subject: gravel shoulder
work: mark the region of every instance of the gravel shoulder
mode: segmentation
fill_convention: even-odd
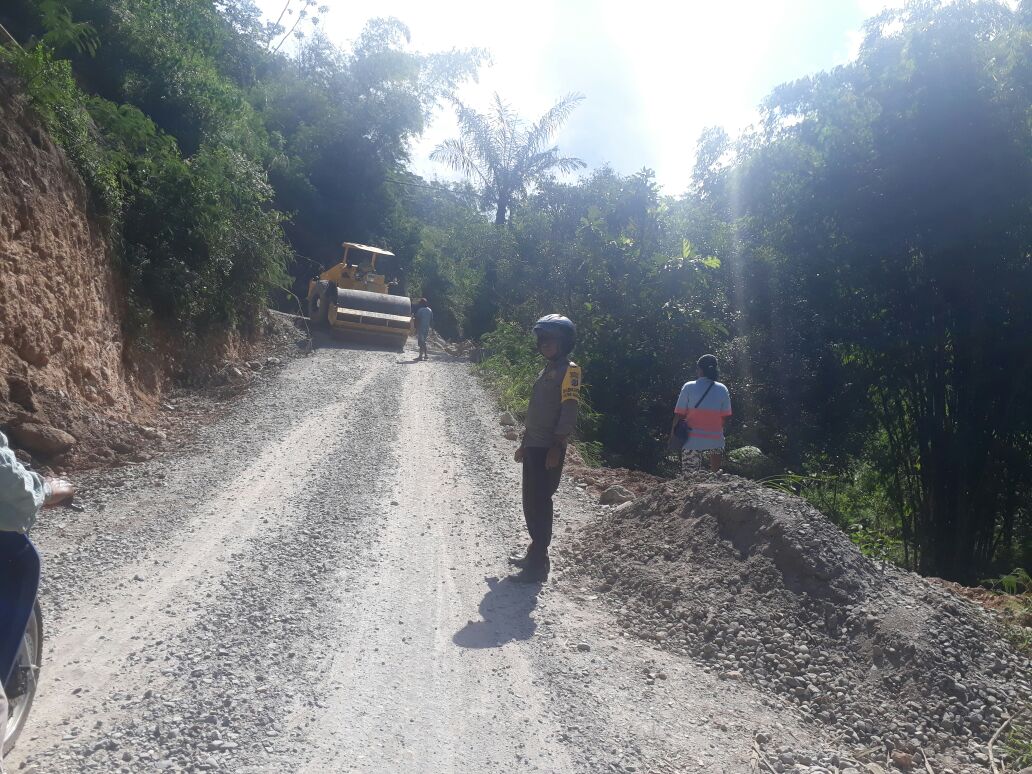
[[[138,466],[82,477],[84,512],[57,511],[45,519],[34,535],[45,561],[44,605],[47,636],[42,682],[29,726],[9,762],[38,772],[135,771],[557,771],[741,772],[750,770],[754,735],[807,750],[818,746],[817,734],[792,708],[743,684],[720,679],[693,660],[659,649],[616,623],[620,615],[558,555],[552,581],[541,589],[512,584],[504,557],[525,542],[511,442],[503,440],[492,403],[466,364],[440,355],[428,363],[409,362],[414,354],[327,345],[253,387],[223,419],[204,429],[182,450]],[[597,513],[597,506],[568,481],[559,492],[558,548]]]

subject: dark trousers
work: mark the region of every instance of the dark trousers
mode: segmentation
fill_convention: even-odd
[[[552,538],[554,509],[552,499],[559,485],[564,460],[560,460],[559,466],[550,470],[546,468],[545,463],[548,448],[526,447],[524,451],[523,464],[522,493],[523,512],[532,543],[530,552],[538,557],[545,557]]]

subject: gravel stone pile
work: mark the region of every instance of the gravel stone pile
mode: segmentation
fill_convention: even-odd
[[[586,526],[573,550],[576,559],[598,578],[626,626],[638,635],[707,662],[726,679],[743,680],[793,703],[809,720],[835,730],[841,746],[884,748],[881,759],[906,762],[904,755],[927,756],[954,771],[987,771],[986,744],[1008,715],[1015,713],[1032,695],[1030,662],[1009,648],[997,623],[983,610],[909,572],[865,558],[839,529],[805,501],[733,476],[705,474],[693,482],[673,481],[657,486],[646,496],[608,511]]]

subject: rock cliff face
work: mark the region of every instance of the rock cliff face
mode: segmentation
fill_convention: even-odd
[[[0,426],[12,431],[12,438],[33,438],[34,433],[18,433],[16,427],[27,422],[39,427],[56,426],[75,437],[103,435],[105,421],[120,425],[146,407],[145,395],[127,369],[122,328],[123,296],[117,274],[113,271],[103,231],[89,213],[88,198],[83,182],[19,93],[16,81],[0,71]],[[21,445],[48,462],[60,455],[76,454],[76,444],[58,451],[52,446],[33,449],[31,441]]]
[[[157,439],[166,437],[160,427],[180,422],[161,398],[173,380],[197,387],[222,384],[230,363],[250,360],[266,351],[265,336],[282,334],[282,325],[270,316],[246,338],[236,331],[215,329],[186,341],[181,332],[152,325],[146,344],[126,338],[126,294],[99,217],[92,213],[89,194],[81,178],[28,104],[17,80],[0,67],[0,426],[25,458],[44,471],[60,471],[147,458]]]

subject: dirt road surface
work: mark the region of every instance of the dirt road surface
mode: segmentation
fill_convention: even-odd
[[[217,423],[204,429],[181,451],[144,464],[81,479],[83,511],[48,511],[34,535],[44,559],[45,654],[42,681],[28,728],[8,762],[13,771],[403,772],[748,772],[754,734],[804,749],[815,742],[790,712],[735,681],[720,680],[693,663],[656,649],[616,626],[614,612],[558,558],[549,584],[527,587],[511,582],[505,556],[525,544],[513,443],[502,439],[494,405],[467,364],[439,354],[428,363],[412,362],[415,354],[327,345],[265,377]],[[567,481],[558,495],[557,546],[598,508]]]

